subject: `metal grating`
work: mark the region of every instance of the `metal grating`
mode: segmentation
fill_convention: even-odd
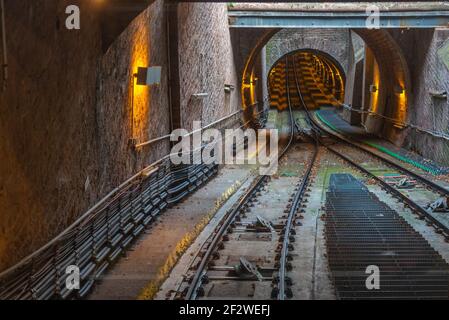
[[[330,181],[330,185],[327,193],[325,231],[328,261],[337,295],[340,299],[449,299],[449,265],[430,245],[421,235],[417,232],[395,211],[381,201],[359,181],[349,174],[332,174]],[[365,272],[369,265],[378,266],[380,271],[380,289],[368,290],[365,283],[369,275]]]

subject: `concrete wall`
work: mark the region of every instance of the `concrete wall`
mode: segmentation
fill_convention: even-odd
[[[412,99],[409,104],[408,113],[408,121],[411,123],[428,130],[442,132],[448,134],[449,120],[449,103],[447,99],[440,99],[432,98],[429,91],[444,91],[449,92],[449,69],[438,55],[438,50],[449,43],[449,29],[426,30],[395,30],[389,32],[402,48],[410,70]],[[424,133],[409,129],[406,134],[404,145],[409,148],[428,158],[434,159],[449,166],[449,145],[448,141],[440,138],[436,138],[429,134]]]

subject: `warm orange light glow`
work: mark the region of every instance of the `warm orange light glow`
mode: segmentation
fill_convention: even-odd
[[[131,56],[130,67],[131,71],[130,88],[129,90],[133,90],[132,94],[134,95],[134,103],[133,110],[130,110],[130,116],[132,123],[132,137],[138,141],[144,141],[148,138],[147,134],[149,119],[149,108],[150,88],[147,86],[140,86],[136,85],[136,80],[133,74],[137,73],[138,67],[146,67],[150,64],[149,57],[148,36],[146,28],[144,32],[136,32],[133,39],[131,49]]]
[[[251,101],[256,101],[256,96],[255,98],[256,94],[255,95],[256,84],[255,86],[256,80],[253,72],[251,75],[250,89],[250,93]]]
[[[378,89],[371,93],[371,101],[370,108],[372,112],[377,113],[379,112],[379,101],[380,81],[380,72],[379,67],[377,63],[378,62],[374,60],[373,71],[373,82],[372,84]]]
[[[400,123],[404,123],[406,119],[407,107],[407,98],[406,91],[407,90],[403,89],[401,93],[396,93],[397,99],[397,110],[396,117],[395,117]],[[404,87],[401,83],[400,88],[405,88]]]
[[[2,257],[5,251],[7,243],[6,239],[5,239],[0,236],[0,257]],[[1,263],[0,265],[1,267]]]

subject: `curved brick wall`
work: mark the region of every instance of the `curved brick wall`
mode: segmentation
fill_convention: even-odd
[[[266,45],[267,63],[267,70],[270,70],[274,63],[281,57],[290,52],[302,49],[314,49],[327,53],[339,62],[346,74],[348,70],[349,45],[350,37],[349,30],[345,29],[284,29],[274,35]]]

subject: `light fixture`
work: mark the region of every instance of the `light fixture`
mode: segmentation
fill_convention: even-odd
[[[230,84],[225,84],[225,91],[226,93],[230,93],[230,92],[235,90],[235,86]]]
[[[159,85],[161,80],[161,73],[162,67],[158,66],[154,66],[156,67],[138,67],[138,71],[135,75],[136,79],[136,84],[139,85],[147,86],[152,85]]]
[[[252,85],[256,85],[258,80],[259,80],[256,76],[254,79],[250,81],[251,86]]]
[[[404,93],[405,89],[400,85],[395,85],[394,88],[394,92],[398,94],[400,94]]]
[[[430,90],[429,93],[431,96],[432,97],[438,99],[447,99],[447,95],[448,96],[446,91],[442,91]]]
[[[134,95],[135,85],[142,86],[159,85],[161,81],[161,75],[162,67],[158,66],[152,67],[138,67],[137,72],[132,75],[132,89],[131,112],[131,119],[132,117],[131,126],[131,132],[132,136],[129,140],[130,145],[135,148],[136,144],[137,144],[137,140],[134,136]]]
[[[371,86],[370,84],[369,91],[372,93],[374,93],[378,91],[378,89],[376,85],[372,84]]]

